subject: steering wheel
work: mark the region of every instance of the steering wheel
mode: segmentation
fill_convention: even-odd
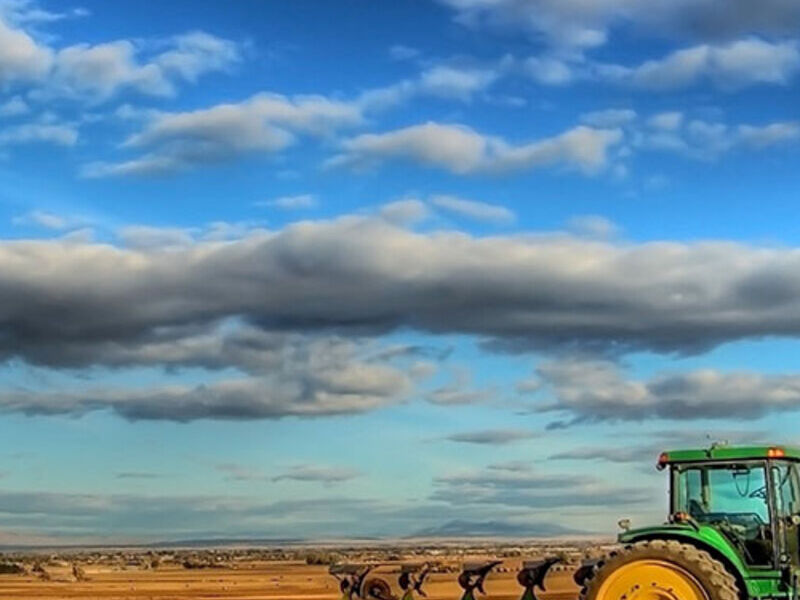
[[[766,485],[754,490],[749,494],[748,493],[748,498],[767,500],[767,494]]]

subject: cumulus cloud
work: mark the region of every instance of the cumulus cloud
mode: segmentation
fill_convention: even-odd
[[[564,85],[569,83],[575,79],[577,75],[573,66],[569,61],[559,58],[547,56],[539,56],[537,57],[529,57],[524,63],[524,70],[533,80],[543,85],[556,86]]]
[[[78,223],[78,221],[50,212],[42,210],[33,210],[13,218],[11,222],[15,225],[22,226],[30,225],[52,230],[64,230]]]
[[[667,90],[683,88],[700,83],[708,82],[725,90],[733,90],[756,84],[775,84],[784,85],[790,82],[800,69],[800,51],[796,42],[780,42],[772,43],[755,38],[749,38],[718,46],[705,44],[675,51],[664,58],[648,61],[626,72],[624,78],[636,86],[656,90]]]
[[[486,402],[491,396],[490,390],[483,388],[475,388],[472,384],[472,378],[470,373],[463,368],[455,369],[453,380],[448,383],[433,390],[426,397],[427,401],[433,404],[441,406],[455,406],[471,404],[476,404]]]
[[[610,238],[618,234],[621,229],[614,222],[607,218],[600,215],[578,215],[569,219],[567,223],[568,228],[575,234],[599,239]]]
[[[174,36],[167,42],[170,48],[154,57],[153,61],[167,76],[172,75],[189,82],[196,82],[200,76],[208,72],[225,71],[241,60],[239,45],[229,40],[217,37],[202,31],[194,31],[185,34]]]
[[[28,24],[38,24],[54,22],[70,18],[84,17],[89,14],[87,10],[83,8],[71,8],[58,12],[42,8],[37,3],[32,0],[3,0],[0,3],[0,15],[8,22],[18,26]]]
[[[25,27],[32,23],[55,19],[33,18],[36,9],[25,3],[18,3],[13,10],[7,2],[0,16],[0,81],[7,86],[24,83],[32,86],[29,96],[39,100],[49,100],[55,97],[66,97],[101,103],[125,88],[147,95],[167,96],[175,94],[175,84],[180,81],[194,82],[204,73],[225,70],[240,60],[239,46],[233,42],[199,31],[184,34],[150,44],[166,47],[160,52],[148,52],[148,45],[124,39],[94,44],[83,43],[57,48],[35,38]],[[38,15],[57,14],[39,10]]]
[[[427,94],[440,97],[468,101],[475,92],[485,89],[497,78],[498,74],[492,70],[470,69],[462,69],[446,66],[437,66],[422,73],[418,84],[421,92]]]
[[[421,221],[427,218],[430,214],[430,209],[425,203],[417,199],[409,198],[407,199],[399,200],[385,204],[380,208],[379,213],[381,217],[392,223],[400,225],[410,225]]]
[[[759,148],[770,146],[780,143],[800,140],[800,122],[795,121],[791,122],[779,122],[768,124],[763,126],[741,125],[738,127],[737,134],[738,138],[744,143]]]
[[[612,487],[597,478],[585,474],[555,475],[533,470],[517,471],[486,469],[484,470],[441,476],[434,480],[435,487],[432,499],[447,502],[455,506],[478,504],[515,507],[520,506],[539,509],[608,505],[632,505],[652,501],[651,493],[639,489],[623,487]]]
[[[564,360],[547,363],[538,368],[539,375],[552,389],[555,401],[540,408],[545,411],[559,411],[572,417],[570,423],[609,421],[633,421],[652,419],[690,420],[708,418],[751,420],[776,412],[800,410],[800,377],[793,375],[769,375],[745,372],[724,372],[708,369],[682,373],[661,374],[646,380],[626,379],[618,364],[607,361]]]
[[[531,431],[519,429],[491,429],[489,430],[474,431],[455,433],[444,438],[450,441],[462,443],[485,445],[505,445],[524,440],[535,438],[537,433]]]
[[[289,469],[283,473],[272,478],[272,481],[285,481],[316,482],[328,485],[340,483],[352,480],[361,475],[360,472],[352,468],[318,465],[297,465]]]
[[[419,76],[413,79],[405,79],[387,86],[370,89],[362,93],[355,102],[366,112],[382,110],[396,106],[419,96],[432,97],[469,103],[476,94],[486,89],[499,78],[504,65],[500,64],[489,67],[464,66],[443,64],[433,66],[421,72]]]
[[[0,133],[0,145],[14,145],[38,143],[52,144],[58,146],[74,146],[78,140],[78,131],[73,125],[63,124],[37,123],[28,123],[5,128]]]
[[[684,116],[682,112],[678,111],[668,111],[653,115],[648,119],[647,124],[652,128],[663,131],[673,131],[679,128],[683,122]]]
[[[38,81],[48,73],[53,61],[53,53],[47,46],[36,41],[33,37],[23,30],[10,25],[0,17],[0,81],[6,86],[20,82]]]
[[[411,389],[411,379],[403,370],[387,365],[359,360],[352,345],[344,342],[319,341],[293,347],[287,343],[266,349],[259,347],[222,351],[222,356],[209,356],[210,348],[191,338],[157,346],[147,346],[117,353],[117,359],[125,359],[127,363],[161,361],[165,364],[200,365],[211,368],[235,365],[259,373],[250,377],[219,380],[196,386],[176,385],[147,389],[91,389],[68,391],[15,390],[4,393],[0,402],[0,412],[30,415],[64,415],[79,416],[98,410],[110,411],[128,420],[163,420],[186,422],[202,419],[231,420],[276,419],[291,416],[302,418],[354,414],[376,409],[397,401]],[[232,345],[224,336],[217,336],[216,347]]]
[[[56,55],[51,83],[53,88],[44,93],[89,98],[95,100],[105,100],[121,89],[130,88],[148,95],[167,96],[174,92],[172,85],[158,66],[152,63],[140,64],[136,59],[136,47],[128,39],[95,45],[79,44],[62,49]]]
[[[259,93],[242,102],[231,104],[220,104],[209,108],[186,112],[158,114],[152,117],[143,130],[129,137],[124,144],[124,148],[149,151],[140,157],[116,163],[93,163],[84,167],[84,176],[93,177],[166,173],[225,161],[250,153],[274,153],[292,144],[298,135],[326,136],[339,128],[360,124],[362,120],[360,108],[350,103],[336,101],[320,96],[299,96],[291,98],[276,94]]]
[[[329,166],[367,167],[388,160],[404,160],[461,174],[481,172],[503,172],[555,166],[574,168],[586,173],[593,173],[605,167],[608,160],[608,150],[622,139],[622,132],[615,129],[599,129],[583,126],[576,127],[556,136],[521,145],[512,145],[500,138],[483,135],[465,126],[429,122],[379,134],[364,134],[342,141],[343,153],[327,161]]]
[[[773,335],[796,337],[800,331],[799,279],[800,253],[794,248],[767,248],[727,242],[613,242],[561,235],[473,237],[459,232],[414,232],[380,218],[346,217],[332,221],[302,222],[274,232],[261,232],[230,242],[199,242],[171,249],[123,249],[104,244],[52,241],[11,241],[0,244],[0,321],[0,355],[51,366],[137,363],[150,353],[152,364],[179,364],[180,354],[197,345],[209,363],[249,345],[269,347],[270,339],[242,329],[240,344],[215,342],[208,328],[225,319],[237,318],[259,329],[282,331],[335,331],[373,335],[403,327],[434,333],[468,333],[506,348],[592,348],[618,352],[643,349],[665,352],[695,353],[728,341]],[[442,402],[463,398],[463,384],[436,396]],[[192,342],[185,347],[173,342],[181,338]]]
[[[712,160],[727,152],[746,149],[759,150],[773,145],[796,142],[800,139],[800,127],[796,121],[775,122],[757,125],[749,124],[730,124],[718,121],[708,121],[700,119],[686,119],[682,112],[671,111],[654,115],[647,120],[647,127],[632,130],[627,138],[631,147],[638,150],[674,152],[694,159]]]
[[[396,44],[389,48],[389,54],[392,59],[397,60],[407,60],[415,58],[419,56],[420,52],[418,49],[408,46],[400,44]]]
[[[194,240],[191,230],[179,228],[168,228],[136,225],[124,227],[116,233],[124,247],[142,250],[150,250],[174,247],[185,247],[191,245]]]
[[[678,39],[689,37],[704,40],[732,39],[743,35],[754,34],[774,37],[795,34],[800,24],[800,8],[791,0],[768,0],[755,6],[747,0],[728,2],[721,0],[685,0],[639,3],[628,0],[597,0],[588,3],[581,0],[439,0],[456,11],[456,19],[467,26],[522,31],[552,47],[563,50],[592,48],[604,44],[615,26],[626,27],[649,33],[656,31],[660,36],[669,35]]]
[[[317,201],[314,195],[310,194],[298,194],[300,195],[283,196],[269,200],[256,202],[257,206],[277,208],[284,210],[303,210],[317,207]]]
[[[28,113],[30,109],[27,103],[19,96],[15,96],[0,105],[0,117],[13,117]]]
[[[611,108],[582,114],[580,117],[581,122],[591,126],[603,128],[614,128],[624,126],[636,120],[637,116],[636,110],[628,109],[615,109]]]
[[[435,195],[430,198],[430,203],[437,207],[454,215],[464,217],[475,221],[499,224],[507,224],[513,222],[516,218],[514,213],[509,209],[503,206],[461,198],[456,196],[448,195]]]

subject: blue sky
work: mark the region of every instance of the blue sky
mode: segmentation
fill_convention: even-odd
[[[0,455],[0,543],[136,541],[214,537],[315,538],[455,533],[530,536],[611,533],[619,516],[643,522],[664,517],[664,482],[651,466],[660,448],[704,444],[709,440],[794,442],[800,398],[797,195],[800,152],[800,9],[792,2],[769,0],[754,14],[749,2],[478,0],[287,2],[62,3],[7,0],[0,2],[0,344]]]

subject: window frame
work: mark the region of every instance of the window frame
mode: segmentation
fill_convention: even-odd
[[[767,487],[767,496],[766,500],[770,522],[769,526],[771,531],[773,551],[772,564],[768,565],[759,565],[748,563],[743,555],[742,559],[751,569],[781,569],[780,558],[783,552],[783,540],[777,529],[777,517],[774,494],[775,486],[772,467],[776,464],[792,461],[761,459],[742,459],[744,460],[728,461],[711,460],[675,463],[670,464],[670,515],[674,515],[678,510],[679,494],[681,490],[679,483],[679,477],[682,470],[693,468],[723,468],[737,464],[764,469],[764,480]]]

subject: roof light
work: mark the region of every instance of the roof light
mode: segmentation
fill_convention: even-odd
[[[767,452],[767,458],[781,458],[785,457],[785,449],[778,447],[770,447]]]
[[[669,461],[669,457],[668,453],[664,452],[662,452],[659,456],[657,465],[657,469],[661,470],[665,468]]]

